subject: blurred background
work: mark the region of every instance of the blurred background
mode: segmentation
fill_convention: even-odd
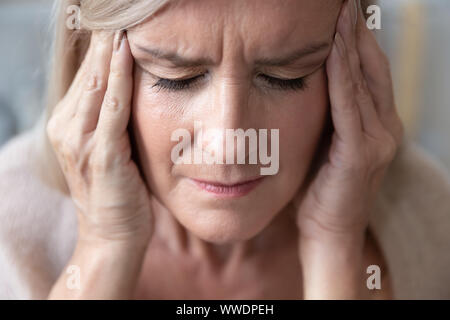
[[[376,32],[382,46],[390,58],[398,108],[407,130],[407,134],[445,164],[450,171],[450,0],[381,0],[377,3],[381,9],[381,30]],[[0,0],[0,36],[3,41],[0,53],[0,146],[17,134],[33,127],[42,110],[45,89],[46,69],[48,64],[51,33],[50,20],[53,0]]]

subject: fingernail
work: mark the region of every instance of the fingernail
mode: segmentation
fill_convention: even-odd
[[[116,32],[114,40],[114,51],[116,51],[116,52],[120,49],[122,42],[122,40],[124,36],[124,31],[122,30]]]
[[[345,56],[345,45],[343,40],[342,37],[339,32],[336,32],[335,35],[335,42],[338,52],[342,58],[343,57]]]

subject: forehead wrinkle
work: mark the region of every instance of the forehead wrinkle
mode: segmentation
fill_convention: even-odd
[[[194,58],[193,59],[185,57],[181,55],[176,51],[163,51],[162,49],[154,47],[147,47],[136,44],[136,48],[145,53],[149,55],[153,58],[159,60],[165,60],[171,62],[174,66],[179,67],[185,67],[183,68],[192,67],[203,66],[213,64],[212,60],[204,57]]]
[[[268,1],[259,1],[257,4],[260,9],[255,17],[254,13],[246,14],[244,12],[257,12],[253,6],[256,2],[244,2],[248,5],[235,6],[241,10],[235,15],[231,15],[230,20],[236,19],[233,24],[241,28],[234,33],[244,45],[244,56],[248,62],[256,59],[261,64],[287,64],[289,61],[269,61],[269,58],[281,57],[289,55],[296,48],[304,47],[304,52],[298,52],[298,56],[314,51],[328,48],[332,35],[335,11],[337,12],[341,1],[325,1],[317,0],[313,3],[298,1]],[[311,14],[306,14],[312,10],[322,17],[323,23],[317,23],[317,17],[311,17]],[[320,39],[318,39],[318,34],[326,34]],[[304,27],[309,23],[314,27]],[[242,6],[248,9],[249,10],[242,10]]]
[[[244,60],[248,63],[256,59],[258,54],[261,58],[286,55],[294,48],[308,45],[310,41],[306,38],[315,38],[314,30],[330,30],[331,37],[333,21],[317,24],[316,28],[305,28],[305,23],[314,23],[314,19],[305,13],[310,9],[321,13],[322,17],[330,17],[342,5],[342,1],[315,0],[314,4],[302,1],[291,2],[269,1],[258,0],[258,3],[250,1],[237,1],[227,0],[226,6],[221,6],[221,2],[196,0],[197,1],[179,1],[172,14],[170,10],[159,16],[159,20],[164,23],[166,31],[162,35],[172,34],[172,39],[163,50],[167,49],[179,54],[172,57],[177,64],[192,65],[207,65],[213,62],[220,63],[224,60],[237,62],[236,58]],[[194,62],[183,61],[189,58],[189,53],[193,53],[190,57],[201,58]],[[167,36],[160,36],[158,42],[167,42]],[[306,12],[290,13],[293,9],[302,9]],[[218,7],[221,11],[217,14],[212,14],[208,11],[217,12]],[[162,52],[156,52],[156,56],[162,57]],[[185,27],[189,25],[195,26],[189,29]],[[255,5],[261,8],[256,12]],[[169,20],[163,21],[165,15]],[[274,19],[281,23],[273,23]],[[178,35],[176,30],[182,31]]]

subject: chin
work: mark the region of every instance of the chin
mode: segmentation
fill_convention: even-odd
[[[270,222],[276,214],[276,211],[238,210],[211,209],[207,210],[197,209],[199,210],[188,211],[184,210],[182,214],[174,213],[179,222],[194,235],[205,241],[216,244],[224,244],[248,240],[260,233]]]
[[[202,190],[183,179],[174,188],[160,189],[156,188],[156,193],[170,213],[183,227],[193,235],[204,241],[216,244],[224,244],[249,240],[262,232],[289,202],[298,186],[293,179],[278,180],[272,181],[268,179],[245,195],[233,197],[225,197]]]

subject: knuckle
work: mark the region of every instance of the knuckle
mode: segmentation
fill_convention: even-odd
[[[110,74],[111,79],[119,79],[123,77],[123,71],[119,68],[116,66],[112,65],[111,67]]]
[[[379,162],[380,166],[384,166],[392,162],[394,159],[398,149],[397,144],[395,140],[390,134],[386,134],[385,138],[383,140],[381,148],[378,150],[379,158]]]
[[[50,142],[55,150],[60,146],[62,138],[61,136],[60,123],[59,119],[55,116],[52,116],[49,120],[46,125],[46,130],[47,136]]]
[[[57,120],[56,120],[55,116],[52,116],[48,121],[46,125],[46,131],[48,136],[50,140],[51,141],[55,140],[58,126]]]
[[[99,92],[103,94],[106,92],[107,88],[107,79],[104,79],[103,76],[98,76],[97,81],[97,85],[96,92]]]
[[[360,98],[364,98],[367,94],[367,92],[366,87],[365,87],[361,77],[359,77],[353,84],[353,89],[356,96]]]
[[[67,140],[67,139],[63,141],[61,145],[60,152],[62,156],[68,164],[72,165],[76,163],[76,160],[77,156],[76,151],[72,144]]]
[[[91,93],[89,92],[95,91],[99,88],[99,84],[100,80],[97,74],[96,73],[92,73],[86,77],[87,79],[87,81],[84,86],[84,92]]]
[[[118,110],[120,106],[119,102],[117,98],[112,96],[109,94],[105,96],[104,104],[105,108],[113,110]]]
[[[403,123],[402,120],[398,114],[394,105],[392,108],[380,114],[381,118],[381,119],[397,144],[398,145],[400,145],[405,135],[405,128]]]

